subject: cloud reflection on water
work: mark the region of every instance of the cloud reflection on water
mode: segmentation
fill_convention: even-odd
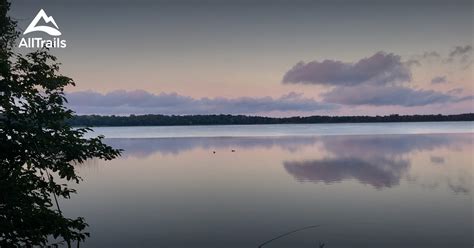
[[[124,139],[120,138],[116,139],[107,139],[106,143],[114,147],[124,149],[124,156],[146,157],[158,153],[162,155],[179,155],[180,153],[190,151],[196,149],[205,149],[209,150],[214,149],[257,149],[261,148],[266,149],[270,149],[274,147],[278,147],[284,150],[292,152],[297,151],[303,147],[313,145],[318,141],[318,137],[288,136],[283,137],[213,137],[169,138],[150,138],[144,139],[140,138]]]
[[[428,135],[394,135],[321,137],[321,141],[328,154],[325,158],[319,159],[299,161],[283,161],[284,167],[286,171],[299,181],[323,182],[329,184],[350,179],[355,179],[361,183],[371,185],[375,188],[380,189],[387,187],[392,187],[400,184],[401,179],[409,174],[412,164],[412,158],[410,154],[415,152],[430,151],[441,148],[458,149],[462,146],[471,143],[471,135],[459,135],[432,134]],[[463,174],[456,179],[446,178],[446,183],[451,190],[456,193],[470,193],[469,184]],[[430,155],[431,165],[444,163],[445,157]],[[418,179],[410,179],[415,182]]]
[[[471,134],[404,134],[402,135],[356,135],[334,136],[294,136],[272,137],[214,137],[172,138],[126,139],[108,139],[107,143],[115,147],[124,149],[124,156],[142,158],[157,154],[174,156],[197,149],[212,150],[222,149],[227,150],[246,150],[261,149],[265,150],[280,149],[284,152],[295,153],[304,149],[314,149],[315,159],[307,158],[299,160],[289,159],[282,161],[285,170],[297,180],[304,182],[321,182],[329,184],[350,180],[356,180],[360,183],[370,185],[377,189],[389,188],[400,184],[401,180],[406,177],[412,181],[420,180],[409,175],[412,165],[412,154],[418,152],[429,152],[430,165],[448,166],[443,155],[432,153],[436,149],[447,148],[451,150],[457,150],[464,146],[472,143]],[[465,178],[448,178],[444,181],[454,193],[470,193],[469,184]]]
[[[349,179],[355,179],[364,184],[369,184],[378,189],[386,187],[391,187],[399,184],[401,176],[406,173],[410,166],[410,161],[403,159],[388,159],[384,157],[375,157],[371,159],[363,159],[355,157],[349,157],[345,158],[329,158],[320,160],[304,161],[301,162],[297,161],[284,162],[284,166],[287,172],[295,177],[298,181],[321,181],[329,184]]]

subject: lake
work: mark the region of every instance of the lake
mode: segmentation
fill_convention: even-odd
[[[325,248],[360,247],[372,248],[387,247],[469,247],[473,246],[473,137],[473,122],[403,123],[225,126],[149,127],[98,127],[93,135],[104,134],[108,144],[125,150],[121,158],[106,162],[93,160],[79,166],[79,173],[85,180],[77,187],[78,194],[61,203],[64,212],[71,216],[84,216],[90,225],[91,237],[80,247],[207,247],[256,247],[282,234],[305,227],[314,226],[273,241],[262,247],[318,247],[318,243],[325,243]]]

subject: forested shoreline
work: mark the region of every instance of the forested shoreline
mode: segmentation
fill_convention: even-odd
[[[305,124],[328,123],[363,123],[386,122],[433,122],[456,121],[474,121],[474,113],[465,113],[467,114],[445,115],[398,115],[376,116],[312,116],[302,117],[298,116],[294,117],[270,117],[237,115],[157,115],[153,114],[143,115],[118,116],[112,115],[108,116],[94,115],[76,115],[69,120],[69,124],[75,126],[165,126],[188,125],[241,125],[264,124]]]

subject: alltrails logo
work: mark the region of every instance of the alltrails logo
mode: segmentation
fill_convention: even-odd
[[[61,33],[57,24],[52,16],[48,16],[45,11],[41,9],[36,16],[32,21],[24,32],[23,35],[34,32],[42,32],[46,33],[51,36],[60,36]],[[60,39],[59,37],[51,39],[44,39],[40,37],[31,37],[29,38],[22,38],[20,41],[19,47],[32,48],[44,48],[42,47],[51,48],[66,48],[66,40]],[[37,25],[40,20],[42,20],[46,24],[52,24],[52,26]]]

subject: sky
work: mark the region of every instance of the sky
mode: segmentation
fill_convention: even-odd
[[[14,0],[10,14],[18,21],[18,26],[23,32],[41,8],[54,19],[62,34],[59,38],[67,40],[67,47],[51,49],[62,64],[61,73],[75,79],[76,87],[67,88],[68,105],[79,114],[244,114],[274,116],[312,115],[452,114],[474,112],[473,65],[473,0],[435,1],[341,1],[280,1],[213,0],[203,1],[190,0],[164,1],[38,1]],[[34,51],[26,48],[17,48],[22,52]],[[38,34],[31,33],[20,37],[32,37]]]

